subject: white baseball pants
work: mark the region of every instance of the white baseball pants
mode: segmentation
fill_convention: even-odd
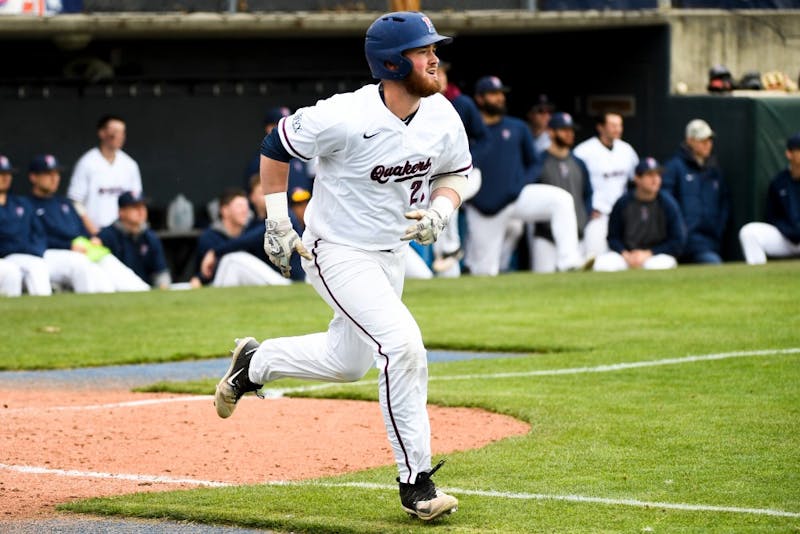
[[[800,244],[795,244],[782,235],[775,226],[761,222],[752,222],[744,225],[739,231],[739,238],[746,263],[753,265],[766,263],[768,257],[785,257],[800,256]]]
[[[114,286],[104,270],[97,263],[93,262],[83,253],[66,249],[47,249],[44,254],[43,258],[50,272],[50,278],[53,283],[71,288],[76,293],[109,293],[114,291]]]
[[[499,272],[505,233],[511,219],[517,219],[527,223],[540,222],[550,222],[557,249],[557,266],[560,271],[578,267],[583,263],[578,247],[577,224],[572,196],[566,190],[547,184],[528,184],[522,190],[516,200],[495,215],[486,216],[470,205],[465,206],[469,236],[466,249],[466,261],[472,274],[495,276]]]
[[[394,251],[366,251],[322,241],[306,229],[302,241],[313,256],[312,260],[302,259],[308,279],[318,293],[333,310],[333,317],[326,332],[265,340],[253,356],[249,371],[250,381],[262,384],[286,377],[334,382],[351,382],[359,380],[374,365],[379,371],[379,401],[386,429],[402,482],[413,483],[418,472],[427,471],[431,468],[430,428],[427,410],[427,354],[418,325],[401,299],[404,277],[405,254],[413,253],[406,244]]]
[[[4,259],[0,259],[0,296],[13,297],[19,297],[22,293],[22,280],[23,278],[22,271],[19,266],[12,262]]]
[[[629,266],[623,256],[615,251],[611,251],[602,254],[596,258],[593,269],[596,271],[602,271],[607,272],[628,270]],[[643,263],[642,268],[646,270],[654,270],[671,269],[676,268],[678,264],[676,258],[670,255],[664,254],[657,254],[649,258]]]
[[[283,286],[292,284],[291,279],[285,278],[259,258],[247,252],[240,251],[224,255],[219,261],[214,278],[211,285],[215,287],[227,287],[251,285],[279,285]]]
[[[42,296],[48,296],[52,294],[51,277],[47,264],[43,258],[38,256],[26,254],[11,254],[3,258],[18,266],[22,273],[24,287],[29,295]]]
[[[531,264],[531,270],[542,273],[548,273],[557,271],[557,250],[555,245],[551,240],[535,236],[535,229],[533,224],[527,224],[526,229],[526,234],[532,259]],[[584,258],[596,257],[608,250],[605,232],[607,221],[605,225],[600,217],[588,221],[584,231],[584,239],[579,241],[579,250]]]

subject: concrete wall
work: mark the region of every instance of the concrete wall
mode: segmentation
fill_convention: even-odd
[[[692,10],[668,15],[671,33],[670,88],[674,92],[679,82],[686,83],[689,94],[701,94],[706,92],[709,68],[717,63],[726,65],[737,81],[748,71],[783,71],[797,84],[800,73],[800,10],[788,11],[768,11],[756,10],[740,11]]]

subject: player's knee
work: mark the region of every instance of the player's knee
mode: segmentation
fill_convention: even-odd
[[[412,337],[404,340],[389,350],[390,356],[393,360],[392,365],[397,368],[419,368],[427,366],[427,352],[422,341],[421,337],[410,336]]]

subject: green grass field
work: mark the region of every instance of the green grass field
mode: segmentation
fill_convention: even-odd
[[[523,352],[521,357],[430,364],[429,403],[479,407],[525,420],[533,426],[529,435],[500,441],[479,450],[453,454],[434,480],[459,498],[459,512],[430,526],[409,518],[400,510],[392,459],[382,468],[290,485],[262,485],[132,495],[70,503],[60,508],[71,511],[230,524],[295,532],[514,532],[800,532],[800,262],[783,261],[756,268],[737,263],[716,267],[683,267],[671,272],[512,274],[496,277],[408,282],[405,300],[417,318],[429,348]],[[309,287],[302,284],[286,288],[243,288],[103,296],[73,295],[3,300],[0,318],[15,340],[0,347],[1,369],[31,369],[217,357],[227,354],[234,337],[289,335],[324,329],[331,313]],[[376,400],[375,372],[358,383],[304,390],[300,381],[275,382],[267,387],[288,388],[287,394]],[[157,385],[152,389],[210,394],[215,381]]]

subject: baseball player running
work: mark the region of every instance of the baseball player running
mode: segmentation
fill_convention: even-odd
[[[229,417],[244,394],[282,377],[338,382],[359,381],[373,364],[379,371],[379,403],[398,469],[400,501],[405,512],[427,521],[457,510],[457,499],[437,489],[430,478],[443,462],[431,468],[430,426],[427,410],[427,356],[420,329],[402,299],[405,259],[411,239],[425,245],[434,242],[461,201],[472,165],[465,128],[453,107],[438,90],[436,45],[450,43],[453,39],[438,34],[429,18],[420,12],[394,12],[378,17],[366,32],[365,53],[372,75],[381,83],[367,85],[351,93],[337,94],[285,117],[263,141],[260,172],[267,208],[265,248],[270,258],[288,277],[292,252],[299,252],[308,280],[334,312],[327,332],[257,341],[249,336],[237,341],[229,368],[216,387],[215,404],[219,417]],[[291,226],[287,210],[287,162],[294,156],[306,162],[319,157],[314,192],[305,215],[306,227],[301,240]]]

